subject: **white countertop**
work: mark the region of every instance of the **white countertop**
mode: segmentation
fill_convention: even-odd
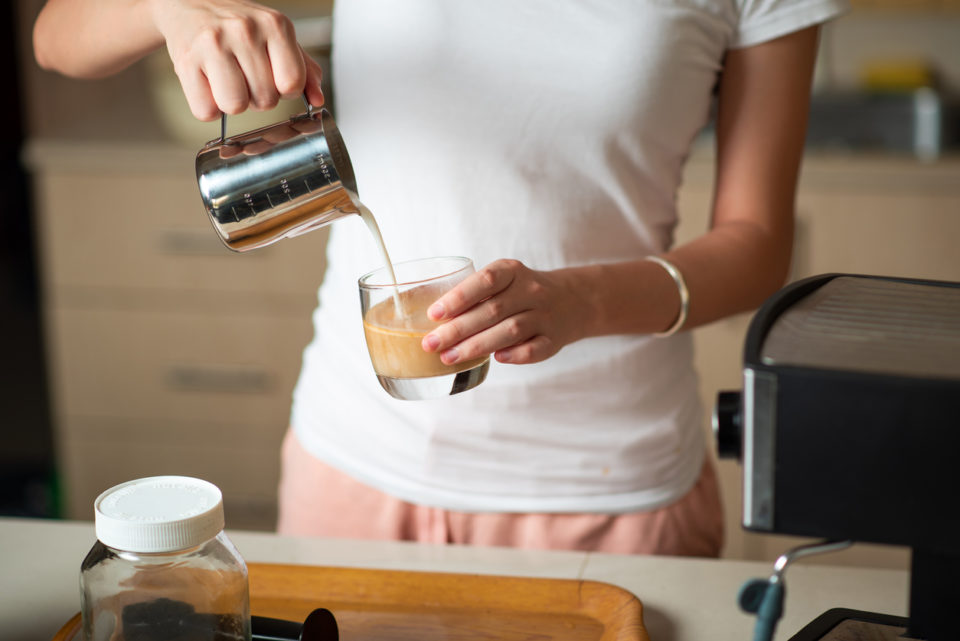
[[[576,578],[608,582],[633,592],[643,604],[645,626],[652,641],[751,640],[754,618],[739,611],[735,599],[741,583],[753,577],[768,577],[773,569],[769,563],[666,557],[609,555],[592,553],[532,551],[509,549],[284,537],[267,533],[227,531],[247,561],[554,578]],[[93,523],[0,518],[0,638],[4,641],[50,641],[59,628],[79,609],[78,575],[80,563],[95,539]],[[909,576],[908,571],[818,566],[806,559],[787,569],[785,614],[778,628],[776,641],[785,641],[808,622],[829,608],[840,607],[904,616],[907,608]]]

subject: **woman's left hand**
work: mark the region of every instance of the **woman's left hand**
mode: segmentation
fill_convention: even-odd
[[[532,270],[518,260],[502,259],[491,263],[468,277],[436,301],[428,310],[428,316],[435,321],[446,321],[424,337],[421,347],[428,352],[440,352],[441,360],[447,365],[476,358],[492,353],[499,362],[520,364],[539,362],[555,354],[564,346],[585,336],[584,329],[589,307],[577,292],[571,270],[545,271]]]

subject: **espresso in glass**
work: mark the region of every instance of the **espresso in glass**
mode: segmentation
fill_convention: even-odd
[[[476,387],[485,379],[489,366],[489,355],[449,365],[442,363],[439,352],[425,352],[421,346],[423,337],[440,324],[428,318],[426,311],[439,297],[475,271],[472,260],[462,257],[433,257],[392,264],[392,272],[386,267],[367,273],[359,282],[364,332],[373,368],[382,387],[395,398],[406,400],[430,399],[455,394]]]

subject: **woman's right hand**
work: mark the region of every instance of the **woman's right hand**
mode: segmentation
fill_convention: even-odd
[[[304,93],[313,106],[323,105],[320,66],[306,54],[296,41],[293,24],[285,15],[271,8],[244,0],[152,0],[150,10],[154,24],[163,37],[193,116],[208,122],[222,113],[237,114],[248,108],[261,111],[275,107],[280,98],[295,98]]]

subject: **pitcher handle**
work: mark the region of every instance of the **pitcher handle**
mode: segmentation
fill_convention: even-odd
[[[226,135],[227,121],[227,116],[226,112],[221,112],[221,127],[219,139],[215,140],[212,144],[224,144],[227,139]],[[307,98],[305,91],[300,95],[306,107],[306,115],[311,118],[314,108]]]

